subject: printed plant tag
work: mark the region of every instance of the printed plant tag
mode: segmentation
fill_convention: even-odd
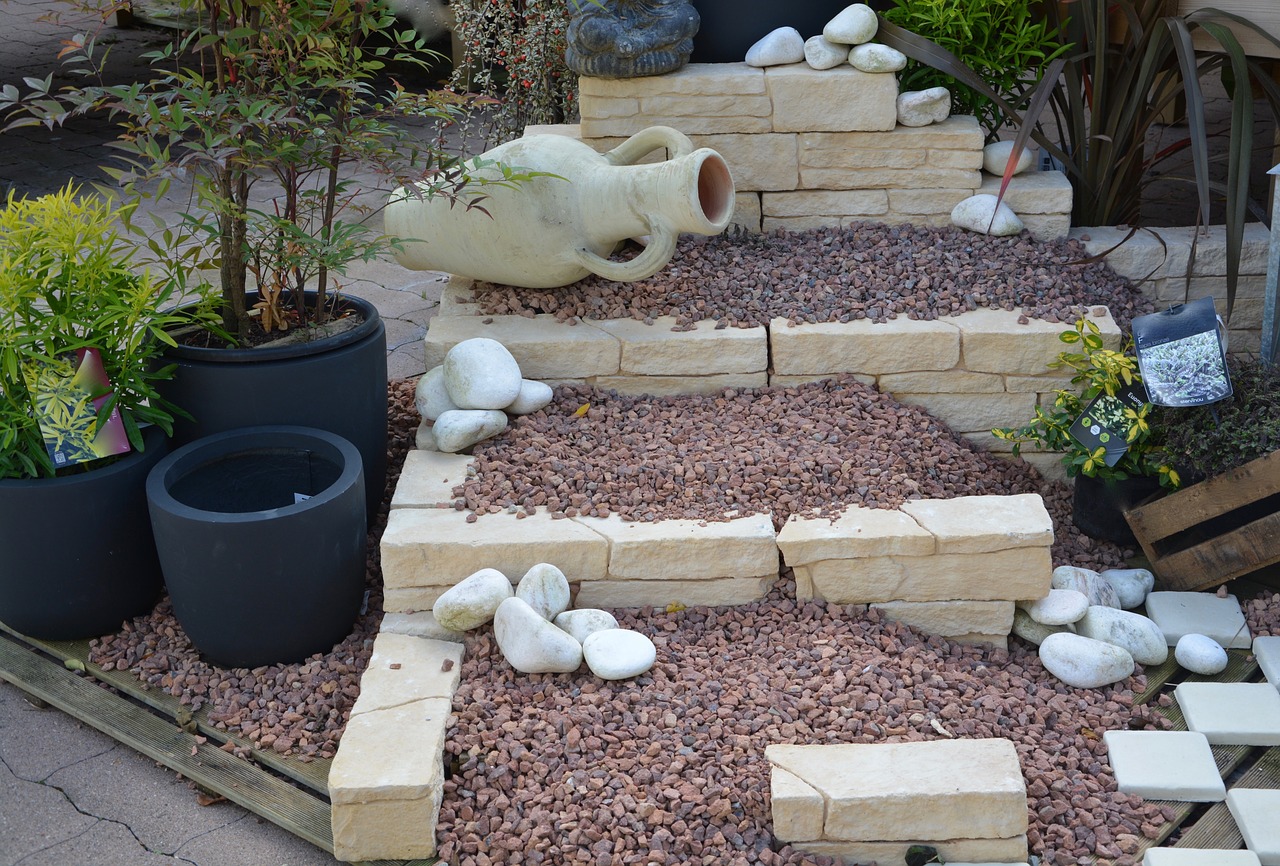
[[[1151,401],[1158,405],[1174,407],[1199,406],[1225,399],[1233,393],[1225,360],[1225,349],[1220,334],[1220,325],[1212,297],[1205,297],[1167,310],[1134,318],[1132,327],[1138,364]]]
[[[1105,449],[1104,463],[1109,467],[1115,466],[1128,450],[1126,435],[1129,425],[1124,413],[1127,408],[1139,412],[1147,401],[1145,391],[1140,383],[1135,382],[1122,390],[1114,397],[1104,393],[1094,398],[1068,430],[1074,439],[1091,452],[1100,447]]]
[[[47,451],[54,465],[59,468],[131,451],[119,411],[114,408],[100,426],[97,422],[99,412],[111,397],[111,389],[98,349],[78,349],[74,357],[68,356],[52,362],[28,364],[24,371],[29,391],[33,397],[35,413]]]

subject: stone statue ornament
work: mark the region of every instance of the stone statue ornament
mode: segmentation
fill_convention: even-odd
[[[594,273],[611,280],[634,281],[653,275],[672,259],[680,231],[715,236],[728,226],[734,209],[734,183],[724,159],[713,149],[695,148],[687,137],[672,128],[657,126],[645,129],[603,154],[577,139],[555,134],[532,135],[510,141],[482,154],[472,175],[501,179],[501,165],[545,174],[515,184],[484,185],[482,210],[455,206],[445,197],[426,197],[402,188],[392,194],[384,215],[386,233],[406,240],[394,254],[396,261],[408,269],[441,271],[469,278],[527,288],[547,288],[568,285]],[[647,236],[647,246],[629,261],[608,259],[620,241]],[[637,164],[642,158],[664,147],[670,156],[665,161]]]
[[[582,76],[617,79],[657,75],[673,71],[685,65],[693,50],[693,38],[700,26],[699,13],[688,0],[566,0],[571,18],[566,33],[566,65]]]

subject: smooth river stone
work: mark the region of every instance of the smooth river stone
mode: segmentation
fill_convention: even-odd
[[[500,410],[458,409],[445,412],[435,422],[432,429],[437,450],[448,453],[457,453],[479,442],[497,435],[504,431],[508,424],[508,416]]]
[[[1136,662],[1145,665],[1157,665],[1164,662],[1168,655],[1168,645],[1160,628],[1150,619],[1137,613],[1104,606],[1091,606],[1083,618],[1075,624],[1077,634],[1119,646],[1127,650]]]
[[[503,410],[510,414],[523,415],[538,411],[551,403],[554,395],[551,386],[540,381],[524,379],[521,384],[520,392],[516,399]]]
[[[493,339],[480,337],[464,340],[449,350],[444,359],[443,368],[444,381],[453,402],[462,409],[501,410],[508,406],[519,396],[522,378],[518,363],[505,346]]]
[[[1228,655],[1225,649],[1214,639],[1202,634],[1186,634],[1179,639],[1174,651],[1176,661],[1184,668],[1194,673],[1204,675],[1214,675],[1222,672],[1228,664]]]
[[[850,53],[849,46],[833,43],[818,34],[806,40],[804,44],[804,53],[805,59],[809,66],[816,70],[823,70],[833,68],[847,61]]]
[[[556,626],[564,630],[581,642],[585,641],[588,636],[594,632],[609,629],[618,629],[618,623],[615,617],[607,611],[590,608],[583,608],[572,610],[566,610],[556,616],[553,621]]]
[[[899,71],[905,68],[907,61],[906,55],[896,49],[877,43],[866,43],[852,47],[848,59],[850,64],[858,70],[869,73],[891,73]]]
[[[437,623],[449,630],[460,632],[479,627],[491,621],[499,605],[506,599],[512,597],[514,591],[510,581],[502,572],[492,568],[485,568],[474,573],[443,592],[433,606],[432,611]]]
[[[638,676],[651,668],[656,658],[656,647],[647,636],[631,630],[615,628],[595,632],[588,636],[582,645],[583,655],[588,666],[597,677],[608,680],[620,680]]]
[[[431,451],[439,451],[431,424],[424,420],[419,425],[415,434],[415,447],[420,450]]]
[[[949,91],[944,87],[936,87],[921,91],[911,91],[899,94],[896,101],[897,121],[900,125],[910,127],[921,127],[946,120],[950,114],[951,98]]]
[[[515,594],[546,620],[551,621],[568,608],[570,600],[570,588],[567,578],[559,568],[549,563],[538,563],[531,567],[517,584]]]
[[[1041,645],[1044,639],[1050,635],[1063,632],[1071,633],[1073,630],[1071,626],[1049,626],[1036,622],[1023,608],[1015,608],[1012,633],[1026,641],[1037,646]]]
[[[978,194],[962,200],[953,209],[950,216],[952,224],[968,230],[995,237],[1003,237],[1016,235],[1023,230],[1024,225],[1020,218],[1003,201],[999,201],[995,195],[987,194]]]
[[[512,597],[501,602],[494,616],[494,630],[496,642],[507,661],[517,670],[526,673],[560,672],[567,673],[577,671],[583,660],[582,646],[574,637],[547,620],[520,598]]]
[[[778,28],[765,35],[748,49],[744,62],[749,66],[760,68],[796,63],[805,60],[805,40],[796,29],[788,26]]]
[[[1154,574],[1146,569],[1132,568],[1130,569],[1108,569],[1100,573],[1100,577],[1112,586],[1115,591],[1119,606],[1124,609],[1131,609],[1142,606],[1154,586]]]
[[[1088,597],[1090,605],[1099,605],[1116,608],[1120,607],[1119,597],[1111,583],[1102,579],[1098,572],[1088,569],[1070,566],[1059,566],[1051,573],[1051,587],[1057,589],[1072,589],[1083,593]]]
[[[1045,597],[1031,601],[1022,601],[1017,604],[1035,621],[1043,625],[1056,626],[1074,623],[1083,617],[1089,608],[1089,600],[1083,593],[1073,590],[1051,589]]]
[[[1134,673],[1135,661],[1128,651],[1119,646],[1068,632],[1061,632],[1046,637],[1040,645],[1039,657],[1047,670],[1068,685],[1078,688],[1095,688],[1121,681]]]
[[[878,30],[878,19],[874,10],[866,4],[859,3],[848,6],[840,12],[825,25],[822,34],[828,41],[839,44],[857,45],[872,41]]]
[[[444,381],[443,365],[437,365],[423,375],[419,380],[415,388],[415,406],[423,419],[434,422],[443,412],[461,408],[453,402]]]
[[[1013,141],[998,141],[983,147],[983,170],[998,177],[1003,175],[1013,148]],[[1033,159],[1033,153],[1031,149],[1024,146],[1018,157],[1013,174],[1020,174],[1031,167]]]

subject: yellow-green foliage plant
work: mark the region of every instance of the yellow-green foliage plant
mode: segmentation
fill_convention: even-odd
[[[112,410],[118,408],[126,435],[133,449],[144,447],[140,427],[151,423],[171,432],[174,413],[180,411],[158,395],[154,383],[172,376],[172,368],[155,364],[164,345],[173,343],[166,330],[191,322],[190,315],[164,311],[177,301],[173,286],[131,270],[132,245],[120,235],[118,226],[128,207],[117,207],[68,185],[57,193],[35,198],[9,197],[0,214],[0,479],[49,477],[94,467],[92,462],[57,470],[49,456],[35,411],[34,385],[42,372],[68,368],[68,360],[78,349],[98,349],[113,393],[90,425],[76,424],[71,414],[54,412],[57,395],[49,392],[42,398],[51,417],[68,417],[67,429],[54,432],[69,446],[92,438]]]
[[[1104,394],[1115,398],[1131,384],[1141,382],[1136,359],[1128,353],[1129,344],[1118,351],[1105,348],[1099,329],[1091,320],[1079,319],[1072,330],[1061,333],[1058,339],[1070,346],[1078,346],[1080,351],[1062,351],[1049,368],[1075,370],[1071,381],[1080,391],[1057,390],[1051,407],[1036,406],[1034,420],[1021,428],[995,428],[992,432],[998,438],[1012,443],[1013,455],[1018,456],[1023,445],[1034,445],[1044,450],[1063,453],[1062,461],[1068,475],[1117,480],[1135,476],[1156,476],[1163,487],[1176,488],[1180,481],[1177,473],[1165,458],[1159,436],[1148,420],[1154,406],[1147,402],[1139,408],[1126,405],[1108,425],[1122,433],[1129,448],[1114,466],[1106,466],[1104,446],[1091,450],[1070,435],[1069,429],[1094,399]]]

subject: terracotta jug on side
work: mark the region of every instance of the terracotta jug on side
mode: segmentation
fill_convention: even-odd
[[[393,193],[384,216],[387,233],[407,239],[395,258],[400,265],[414,270],[436,270],[485,281],[530,288],[566,286],[593,273],[612,280],[635,281],[656,274],[673,256],[679,232],[716,235],[728,225],[733,212],[734,184],[724,159],[711,148],[695,148],[687,137],[670,127],[649,127],[604,154],[575,139],[548,133],[509,141],[480,157],[512,167],[550,173],[512,186],[492,185],[477,188],[484,212],[440,198],[421,198],[402,188]],[[646,249],[628,262],[607,259],[619,241],[648,235]],[[658,148],[667,148],[671,157],[658,163],[633,164]],[[498,169],[481,167],[472,174],[499,179]]]

